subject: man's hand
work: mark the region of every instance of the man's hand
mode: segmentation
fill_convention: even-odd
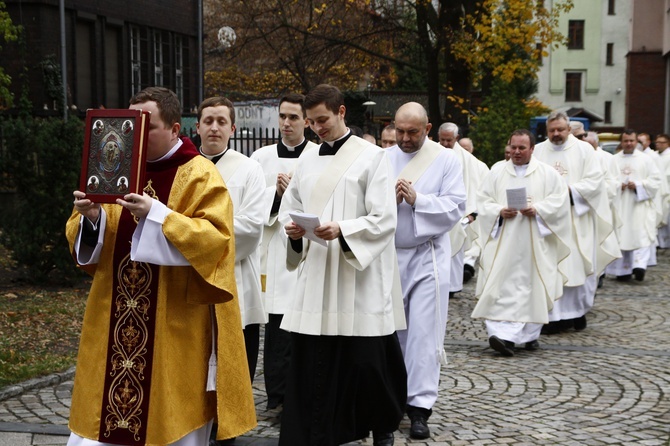
[[[635,182],[631,181],[622,184],[622,190],[628,189],[633,190],[637,189],[636,188]]]
[[[291,178],[291,176],[287,174],[283,173],[279,173],[277,176],[276,188],[277,196],[282,197],[290,182]]]
[[[521,210],[520,211],[521,214],[528,217],[535,217],[537,214],[536,209],[532,206],[530,206],[526,208]]]
[[[296,240],[300,239],[305,235],[306,231],[302,228],[294,223],[295,222],[291,222],[286,225],[285,226],[285,231],[288,237],[292,239],[292,240]]]
[[[90,221],[95,224],[97,223],[100,213],[100,204],[94,203],[89,199],[85,198],[86,194],[81,191],[73,191],[74,201],[74,206],[75,210],[85,217]]]
[[[151,208],[153,202],[153,198],[146,194],[141,195],[134,193],[124,195],[124,199],[117,199],[116,203],[126,208],[136,217],[140,219],[147,216]]]
[[[416,199],[416,192],[411,183],[404,179],[399,179],[396,184],[396,195],[398,204],[404,199],[409,205],[414,206]]]
[[[338,222],[327,222],[318,227],[314,231],[315,235],[322,239],[327,241],[337,239],[341,234],[340,228]]]
[[[505,219],[512,218],[513,218],[517,215],[519,211],[515,209],[507,208],[502,208],[500,212],[500,216]]]

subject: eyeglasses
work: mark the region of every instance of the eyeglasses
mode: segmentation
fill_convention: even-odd
[[[581,139],[585,139],[587,137],[587,133],[583,133],[583,134],[576,135],[575,134],[576,138]]]

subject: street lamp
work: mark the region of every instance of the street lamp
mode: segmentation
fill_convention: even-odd
[[[366,123],[365,127],[367,132],[373,134],[372,128],[374,124],[373,120],[374,116],[374,112],[372,107],[376,106],[376,102],[370,100],[366,100],[362,105],[366,107],[365,115],[366,119]]]

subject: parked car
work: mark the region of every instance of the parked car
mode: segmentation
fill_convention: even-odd
[[[620,143],[620,134],[616,133],[599,133],[598,135],[600,147],[604,150],[609,152],[613,154],[615,153]]]
[[[620,144],[619,142],[609,141],[605,141],[607,142],[601,142],[600,145],[602,149],[610,153],[615,154]]]

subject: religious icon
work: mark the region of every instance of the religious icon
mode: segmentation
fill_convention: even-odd
[[[88,181],[87,186],[87,191],[90,192],[96,192],[98,189],[99,185],[99,181],[97,177],[95,176],[91,176]]]
[[[104,130],[104,124],[102,120],[96,120],[93,126],[93,133],[97,135],[101,135]]]
[[[129,134],[133,129],[133,123],[129,120],[125,120],[123,124],[121,129],[123,134]]]
[[[119,192],[121,193],[125,193],[128,189],[128,185],[126,177],[122,176],[118,179],[117,183],[117,187]]]
[[[121,144],[121,139],[113,130],[102,138],[101,146],[99,164],[103,174],[109,181],[115,176],[119,169],[124,155],[124,150]]]

